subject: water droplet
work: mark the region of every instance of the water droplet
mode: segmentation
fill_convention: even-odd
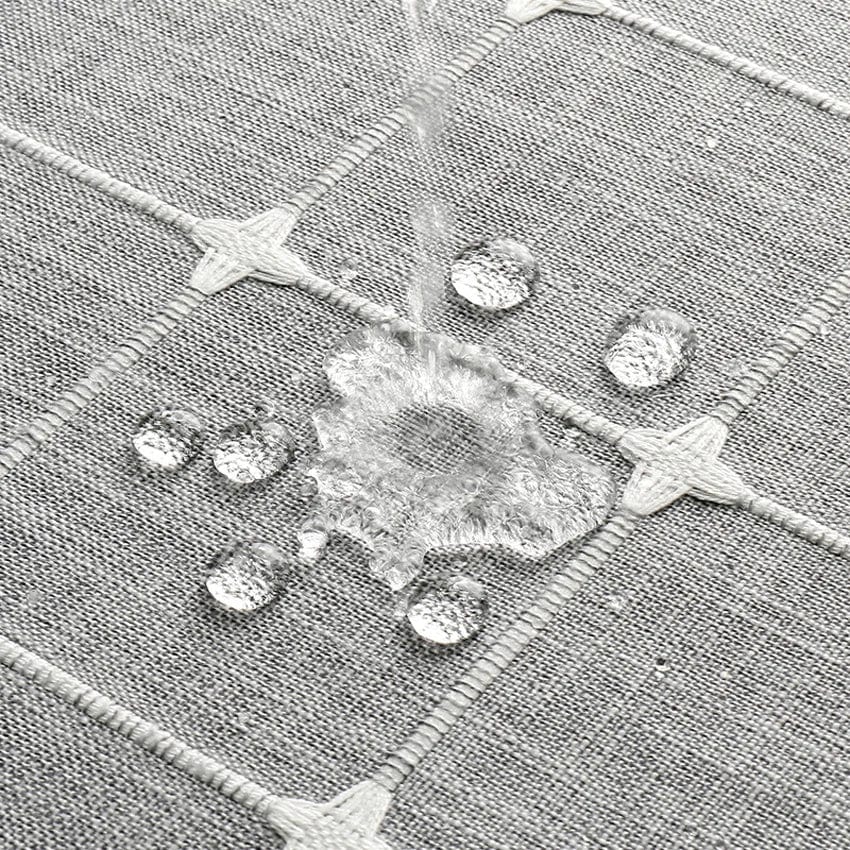
[[[664,385],[680,374],[689,364],[693,357],[696,345],[696,334],[690,322],[678,313],[664,309],[648,309],[623,322],[613,334],[604,358],[604,364],[622,387],[635,390],[652,388]]]
[[[238,613],[252,612],[272,602],[279,592],[285,571],[285,558],[280,549],[272,544],[261,541],[239,542],[222,553],[206,581],[206,587],[211,597],[219,607],[229,612]]]
[[[571,832],[565,836],[565,841],[563,846],[563,850],[590,850],[590,845],[587,837],[579,833]]]
[[[298,557],[304,564],[313,564],[320,558],[328,541],[328,532],[319,521],[309,520],[301,529],[298,534],[298,539],[300,546]]]
[[[709,150],[713,150],[717,148],[719,141],[716,136],[707,136],[704,140],[705,145]]]
[[[734,357],[725,361],[722,367],[723,373],[728,377],[734,379],[740,378],[745,372],[747,368],[748,362],[745,358],[739,357]]]
[[[339,275],[344,281],[349,282],[357,277],[359,272],[356,260],[350,257],[346,257],[339,265],[337,270]]]
[[[753,100],[749,99],[745,99],[742,103],[742,107],[745,109],[750,109],[755,105]]]
[[[143,466],[149,470],[170,472],[182,468],[199,450],[203,435],[203,426],[198,416],[192,411],[174,407],[169,407],[151,413],[143,419],[132,438],[132,444]]]
[[[408,622],[416,634],[428,642],[441,645],[453,645],[468,639],[481,629],[486,619],[489,609],[486,592],[479,583],[465,576],[452,576],[423,581],[410,596],[406,614]]]
[[[44,598],[44,595],[42,591],[35,589],[29,589],[25,595],[26,604],[30,606],[36,606],[41,603]]]
[[[266,417],[251,420],[230,427],[223,432],[212,452],[213,463],[218,472],[234,483],[243,485],[267,479],[281,470],[291,460],[293,452],[293,440],[285,426],[274,418]]]
[[[666,673],[669,668],[669,660],[665,657],[658,657],[655,661],[655,667],[657,675],[662,676]]]
[[[409,584],[401,590],[397,592],[393,600],[392,613],[393,618],[399,621],[406,620],[411,599],[417,588],[415,584]]]
[[[615,613],[621,613],[627,607],[628,601],[625,595],[619,594],[612,594],[606,598],[606,607],[611,611]]]
[[[538,277],[538,264],[527,247],[521,243],[509,238],[497,238],[470,246],[456,257],[451,267],[451,284],[455,291],[470,304],[488,312],[510,309],[528,299],[532,293]]]
[[[316,497],[318,493],[318,485],[314,478],[307,477],[302,481],[299,492],[302,499],[309,501]]]

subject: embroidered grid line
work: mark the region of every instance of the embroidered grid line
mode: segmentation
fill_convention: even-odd
[[[251,810],[264,814],[276,799],[270,792],[198,750],[194,749],[164,730],[119,705],[104,695],[6,637],[0,635],[0,661],[7,667],[73,706],[95,721],[109,728],[137,745]]]
[[[166,202],[151,194],[139,189],[42,142],[0,123],[0,144],[9,149],[47,166],[91,188],[110,196],[187,234],[191,232],[199,222],[199,218]]]
[[[544,408],[616,446],[636,465],[620,509],[518,619],[497,639],[374,777],[325,804],[279,798],[136,716],[11,641],[0,638],[0,660],[160,757],[263,815],[290,840],[290,846],[389,850],[377,833],[394,789],[430,752],[466,710],[512,662],[631,533],[639,517],[649,515],[685,494],[731,504],[778,524],[837,555],[849,557],[850,539],[745,487],[734,472],[717,460],[731,422],[850,298],[846,271],[793,323],[708,416],[668,433],[645,429],[627,429],[530,380],[489,361],[481,366],[530,393]],[[406,109],[416,108],[419,100],[444,90],[473,68],[519,25],[554,10],[601,15],[775,89],[816,108],[845,119],[850,117],[850,105],[779,73],[639,15],[592,0],[511,0],[503,18],[402,106],[368,130],[282,208],[244,222],[202,221],[75,159],[12,130],[2,130],[0,142],[190,234],[206,250],[187,289],[104,362],[31,423],[26,433],[0,452],[0,474],[9,471],[91,401],[117,375],[131,366],[208,296],[250,274],[267,281],[297,286],[370,322],[391,322],[401,331],[414,327],[394,312],[313,275],[282,243],[299,216],[406,124]]]

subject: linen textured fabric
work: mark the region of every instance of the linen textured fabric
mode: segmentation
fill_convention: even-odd
[[[174,476],[152,477],[137,469],[128,441],[139,417],[175,401],[195,408],[215,430],[243,417],[262,398],[278,403],[305,457],[315,445],[309,413],[333,397],[320,364],[326,352],[359,322],[304,293],[246,279],[208,301],[0,484],[0,632],[278,794],[326,800],[368,775],[576,547],[533,564],[503,553],[479,553],[469,567],[489,587],[494,611],[485,636],[450,652],[427,651],[392,620],[390,595],[369,573],[359,545],[334,537],[322,562],[290,583],[278,603],[245,621],[212,612],[201,590],[214,555],[234,540],[258,536],[292,551],[306,510],[298,467],[247,491],[226,488],[203,456]],[[480,317],[446,301],[428,315],[435,330],[494,349],[508,365],[624,424],[671,428],[707,412],[739,374],[848,262],[847,123],[606,20],[553,14],[521,29],[449,96],[434,163],[443,200],[453,213],[453,250],[493,234],[528,243],[543,269],[537,294],[523,307],[502,317]],[[737,509],[684,500],[648,519],[520,660],[482,697],[399,791],[382,833],[396,850],[840,850],[850,845],[850,581],[845,561]],[[58,5],[2,0],[0,119],[200,216],[245,218],[282,202],[362,128],[398,103],[411,82],[413,46],[394,2],[70,2]],[[3,323],[0,424],[7,439],[187,283],[199,253],[182,234],[48,168],[3,149],[0,153],[0,313]],[[277,847],[283,841],[257,818],[8,671],[3,673],[0,707],[0,848]],[[734,424],[724,458],[756,489],[847,534],[850,529],[850,340],[846,307],[823,335],[791,362]],[[402,133],[306,213],[288,245],[326,277],[403,311],[411,269],[422,259],[409,213],[430,196],[413,141]],[[706,4],[640,1],[631,7],[843,96],[850,96],[850,17],[839,7],[778,2]],[[625,313],[645,305],[678,309],[699,328],[699,356],[681,380],[637,397],[617,389],[600,365],[608,332]],[[441,58],[466,43],[500,12],[491,3],[439,0],[425,25],[430,50]],[[542,415],[546,436],[609,466],[622,485],[630,469],[609,446]]]

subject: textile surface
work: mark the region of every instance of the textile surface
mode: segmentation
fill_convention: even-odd
[[[370,577],[361,547],[335,537],[324,560],[289,584],[280,602],[245,622],[215,614],[202,596],[202,578],[216,553],[234,539],[262,536],[292,551],[306,507],[297,466],[248,492],[224,489],[203,457],[172,478],[141,474],[127,444],[138,418],[160,405],[181,401],[200,411],[214,430],[244,416],[261,398],[277,402],[306,456],[314,444],[309,413],[333,397],[321,367],[323,356],[357,321],[305,293],[247,280],[211,299],[0,484],[0,632],[249,777],[284,795],[326,800],[370,773],[485,646],[487,636],[446,654],[426,651],[394,623],[390,593]],[[670,428],[707,412],[735,378],[846,264],[850,225],[844,188],[850,171],[846,123],[608,21],[553,14],[524,28],[457,87],[448,101],[436,164],[443,201],[452,209],[454,250],[493,233],[523,239],[541,261],[541,286],[527,306],[494,320],[446,303],[432,315],[434,329],[493,348],[510,366],[624,424]],[[683,500],[646,522],[512,669],[475,705],[398,794],[383,833],[397,850],[703,850],[839,850],[850,845],[850,597],[846,562],[734,508]],[[409,86],[412,49],[401,12],[392,2],[69,2],[60,6],[3,0],[1,116],[5,122],[199,215],[245,218],[281,202],[360,129],[395,105]],[[189,280],[198,251],[167,226],[5,149],[0,154],[1,427],[8,438]],[[0,709],[0,847],[275,847],[283,841],[249,814],[5,671]],[[844,533],[850,532],[850,341],[847,310],[784,370],[734,425],[724,457],[752,486]],[[408,281],[419,255],[409,213],[428,194],[411,139],[399,135],[306,214],[288,244],[325,276],[404,311]],[[848,8],[781,2],[703,4],[644,1],[632,7],[839,94],[850,95]],[[699,329],[699,357],[681,381],[637,398],[616,389],[599,365],[608,332],[625,311],[659,305],[686,313]],[[571,545],[539,563],[483,552],[469,566],[491,589],[494,634],[575,550]],[[426,26],[431,50],[442,58],[468,41],[499,12],[490,4],[439,0]],[[612,449],[545,415],[543,429],[554,444],[570,440],[624,481],[629,469]]]

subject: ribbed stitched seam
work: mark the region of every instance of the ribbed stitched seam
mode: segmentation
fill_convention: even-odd
[[[187,286],[156,315],[117,348],[101,363],[93,367],[89,373],[66,391],[44,411],[38,414],[18,436],[0,450],[0,478],[6,475],[19,463],[34,453],[40,445],[51,437],[67,422],[81,411],[116,378],[144,356],[183,320],[204,300],[205,296],[196,289]]]
[[[84,713],[97,722],[111,729],[135,744],[250,810],[262,815],[280,799],[266,789],[234,771],[121,706],[109,698],[6,637],[0,635],[0,660],[5,666],[33,682]]]
[[[850,103],[809,85],[800,82],[789,76],[718,46],[701,40],[660,22],[648,16],[626,10],[615,5],[610,5],[601,14],[614,21],[674,47],[690,53],[789,96],[815,108],[846,120],[850,118]]]
[[[190,232],[198,222],[198,218],[158,198],[56,149],[9,127],[0,125],[0,144],[62,173],[83,184],[126,203],[142,212],[151,216],[186,233]]]
[[[729,425],[738,416],[807,343],[820,333],[826,325],[850,299],[850,271],[843,271],[807,309],[786,328],[776,342],[750,366],[734,387],[725,393],[722,400],[710,414]]]
[[[752,490],[747,490],[741,497],[738,505],[754,515],[768,520],[799,537],[833,554],[850,560],[850,537],[821,524],[807,516],[782,505],[771,499]]]
[[[409,737],[373,775],[373,779],[392,793],[406,779],[491,684],[498,679],[527,647],[554,619],[563,607],[629,537],[637,525],[638,517],[631,512],[620,510],[591,538],[561,572],[556,574],[538,596],[469,668]]]

